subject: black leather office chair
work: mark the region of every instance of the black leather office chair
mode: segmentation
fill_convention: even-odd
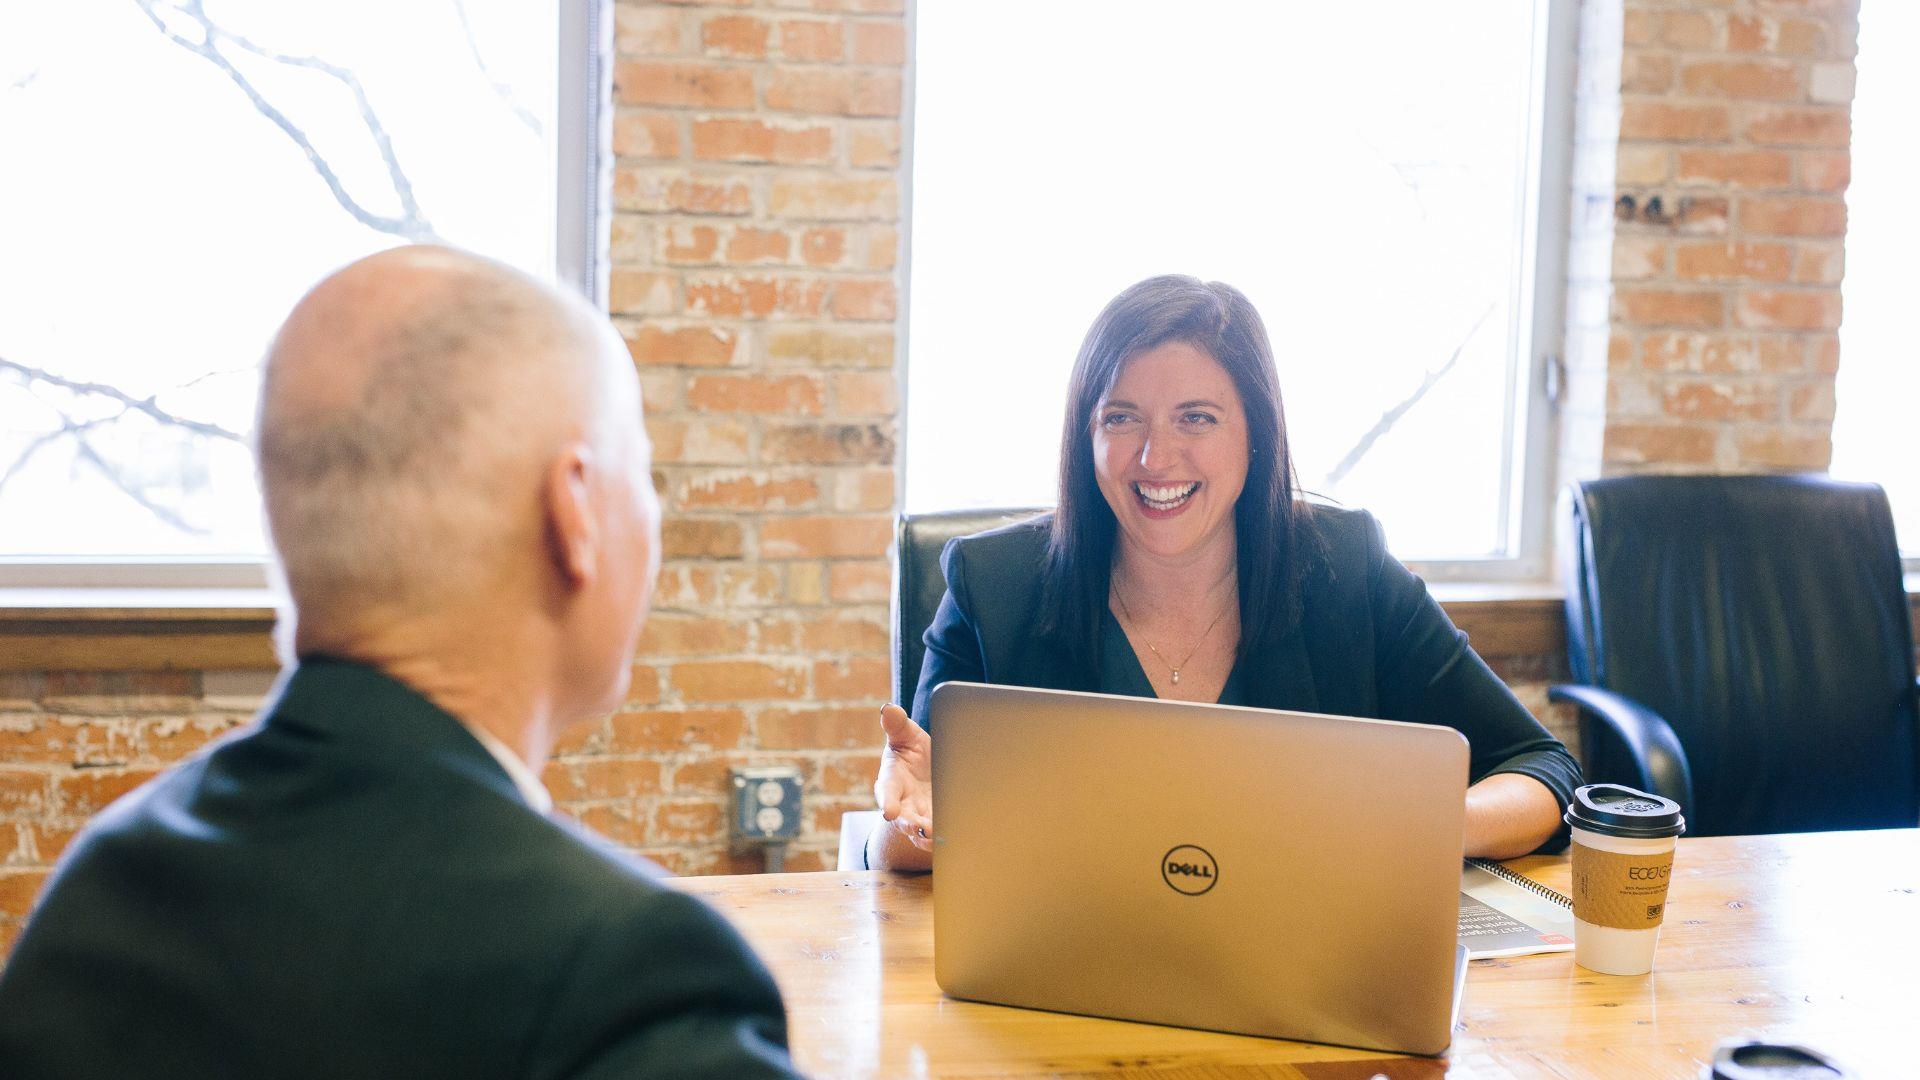
[[[904,707],[910,707],[925,656],[924,636],[946,591],[939,560],[945,545],[951,539],[999,527],[1043,513],[1043,509],[1019,509],[976,509],[901,515],[896,521],[895,542],[896,558],[892,632],[893,640],[893,696]]]
[[[1628,783],[1681,801],[1693,836],[1912,826],[1920,819],[1920,739],[1911,625],[1890,510],[1881,487],[1812,476],[1641,476],[1574,484],[1562,501],[1572,520],[1566,557],[1568,645],[1575,685],[1552,687],[1550,697],[1579,705],[1587,780]]]

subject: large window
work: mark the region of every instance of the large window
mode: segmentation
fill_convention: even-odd
[[[1275,345],[1292,442],[1305,489],[1377,513],[1404,557],[1500,563],[1509,573],[1538,573],[1546,487],[1540,351],[1554,348],[1561,297],[1560,225],[1564,212],[1564,126],[1544,105],[1572,92],[1547,93],[1549,19],[1566,13],[1545,0],[1476,3],[1250,4],[1229,0],[1084,6],[978,0],[916,9],[906,497],[910,509],[1051,503],[1066,379],[1081,337],[1102,305],[1125,286],[1155,273],[1180,272],[1233,283],[1260,309]]]
[[[0,553],[17,582],[37,580],[21,566],[43,562],[257,564],[265,550],[248,442],[260,358],[277,323],[312,282],[347,261],[407,241],[451,242],[581,286],[593,280],[585,226],[594,178],[582,149],[598,19],[591,4],[538,5],[502,0],[337,0],[322,4],[269,4],[224,0],[126,0],[114,4],[12,4],[0,19],[0,238]]]
[[[1856,95],[1852,107],[1852,180],[1849,188],[1840,366],[1837,377],[1832,470],[1835,475],[1881,483],[1889,493],[1901,545],[1912,568],[1920,569],[1920,446],[1914,438],[1911,411],[1920,398],[1920,347],[1910,322],[1916,281],[1912,257],[1920,245],[1920,208],[1910,186],[1920,160],[1913,138],[1913,105],[1920,100],[1920,70],[1912,61],[1912,49],[1920,44],[1920,7],[1908,4],[1873,4],[1863,15]]]

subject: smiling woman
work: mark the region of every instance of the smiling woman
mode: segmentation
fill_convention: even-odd
[[[1109,304],[1090,329],[1073,368],[1061,445],[1059,503],[1044,581],[1043,632],[1083,667],[1101,652],[1103,623],[1118,618],[1156,696],[1220,701],[1245,627],[1255,650],[1267,647],[1263,631],[1289,623],[1297,487],[1271,347],[1257,312],[1238,290],[1175,275],[1140,281]]]
[[[1574,760],[1480,660],[1418,579],[1386,551],[1382,530],[1366,512],[1309,505],[1299,498],[1271,346],[1259,314],[1236,288],[1165,275],[1138,283],[1113,300],[1094,322],[1074,364],[1062,434],[1058,511],[1035,520],[952,542],[943,559],[948,588],[929,630],[912,718],[892,704],[882,714],[889,744],[875,787],[886,822],[869,845],[870,862],[899,868],[927,868],[932,844],[931,739],[926,730],[930,692],[943,681],[971,681],[1338,714],[1453,726],[1469,739],[1472,758],[1466,813],[1466,854],[1505,858],[1531,851],[1553,837],[1579,775]]]

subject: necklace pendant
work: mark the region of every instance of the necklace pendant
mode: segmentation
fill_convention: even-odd
[[[1177,686],[1180,681],[1180,673],[1178,669],[1173,669],[1171,675],[1171,680],[1172,684]]]

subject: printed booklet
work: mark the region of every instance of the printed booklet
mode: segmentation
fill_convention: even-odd
[[[1476,859],[1467,860],[1462,869],[1458,941],[1467,948],[1470,960],[1573,950],[1574,926],[1570,899],[1493,862]]]

